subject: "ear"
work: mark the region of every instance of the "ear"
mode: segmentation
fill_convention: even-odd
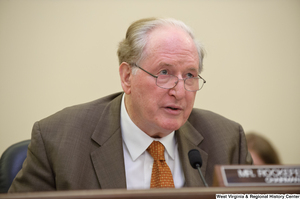
[[[131,92],[131,79],[132,75],[131,71],[131,67],[128,63],[124,62],[123,61],[119,67],[119,72],[121,81],[121,85],[123,89],[123,90],[126,94],[130,94]]]

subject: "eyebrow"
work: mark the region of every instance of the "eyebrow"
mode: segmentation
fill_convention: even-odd
[[[161,62],[160,61],[159,66],[165,66],[172,67],[176,67],[174,65],[163,62]]]
[[[160,62],[159,65],[160,67],[164,66],[169,67],[175,67],[175,65],[169,64],[164,62]],[[186,70],[196,71],[199,75],[198,67],[194,68],[196,67],[190,67]]]

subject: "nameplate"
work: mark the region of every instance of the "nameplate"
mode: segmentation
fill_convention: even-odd
[[[224,185],[225,186],[295,186],[300,186],[300,165],[295,166],[279,165],[238,165],[226,166],[220,166],[221,173]]]

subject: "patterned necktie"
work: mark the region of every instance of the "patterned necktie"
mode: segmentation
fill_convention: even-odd
[[[174,184],[172,174],[170,169],[165,161],[164,154],[165,147],[158,141],[153,141],[147,150],[154,160],[153,165],[151,179],[151,184],[150,188],[175,188]]]

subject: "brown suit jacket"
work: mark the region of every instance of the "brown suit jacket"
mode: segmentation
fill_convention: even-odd
[[[126,188],[126,183],[120,123],[120,109],[122,93],[117,93],[88,103],[67,108],[34,124],[31,141],[28,150],[27,158],[24,162],[22,170],[18,174],[13,183],[9,191],[10,192],[49,191],[54,190],[99,189]],[[201,169],[208,185],[212,185],[214,164],[249,164],[252,160],[248,152],[244,133],[242,127],[238,124],[221,116],[211,112],[194,108],[188,120],[175,134],[177,137],[181,162],[185,177],[185,186],[192,187],[203,186],[197,170],[193,169],[190,165],[187,153],[192,149],[199,149],[203,160],[203,164]]]

